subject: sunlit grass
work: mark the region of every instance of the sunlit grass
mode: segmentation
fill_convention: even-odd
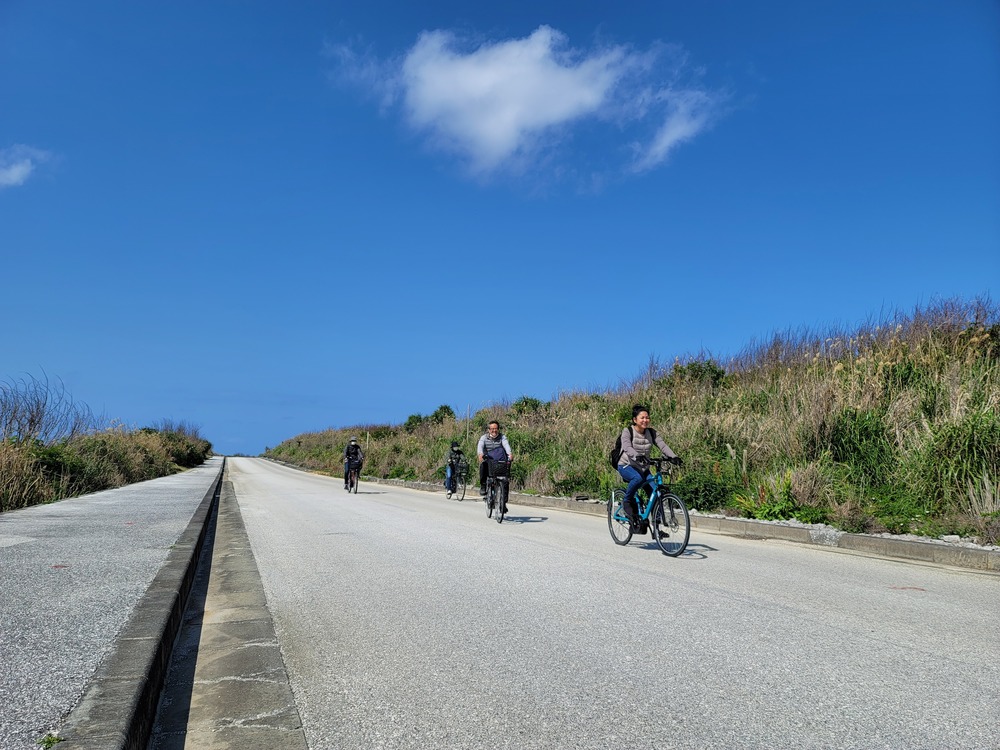
[[[516,489],[542,494],[605,496],[620,482],[606,457],[618,431],[627,424],[633,402],[650,406],[654,426],[686,463],[676,487],[693,508],[761,518],[796,518],[804,522],[827,522],[850,531],[972,535],[989,544],[1000,540],[995,496],[1000,467],[1000,315],[989,299],[969,302],[944,301],[847,330],[788,331],[751,345],[725,363],[704,355],[684,357],[665,365],[653,360],[641,375],[605,392],[566,392],[547,402],[529,396],[483,409],[466,421],[442,406],[428,418],[413,414],[404,425],[362,425],[298,435],[265,453],[311,469],[339,474],[343,447],[349,434],[357,434],[367,448],[366,475],[440,482],[449,442],[456,438],[470,453],[489,419],[498,418],[517,456],[512,479]]]
[[[73,402],[59,385],[46,380],[26,379],[0,383],[0,511],[20,508],[163,476],[201,464],[211,452],[211,444],[200,437],[196,427],[166,420],[157,426],[135,429],[119,424],[101,424],[86,407]]]

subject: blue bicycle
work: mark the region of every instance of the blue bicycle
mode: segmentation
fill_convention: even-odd
[[[676,557],[683,553],[688,543],[690,531],[690,521],[688,511],[683,501],[670,491],[671,474],[670,461],[665,458],[655,458],[649,460],[654,469],[637,490],[635,498],[638,504],[640,522],[648,527],[662,552],[666,555]],[[624,488],[617,488],[612,491],[607,507],[609,532],[617,545],[628,545],[634,532],[623,507],[625,492]]]

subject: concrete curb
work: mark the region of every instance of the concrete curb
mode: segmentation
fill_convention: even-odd
[[[691,527],[700,531],[758,540],[773,539],[848,551],[893,559],[917,561],[1000,574],[1000,550],[980,547],[969,547],[936,540],[922,541],[896,537],[846,533],[832,528],[818,525],[798,526],[774,522],[706,515],[691,513]],[[606,504],[601,500],[551,497],[519,494],[511,492],[510,503],[527,506],[557,508],[590,515],[606,516]],[[423,491],[443,493],[444,488],[432,483],[362,477],[364,481],[406,487]],[[473,485],[471,499],[479,500]]]
[[[207,530],[212,507],[218,501],[225,464],[225,458],[219,472],[186,528],[171,549],[165,562],[132,613],[118,637],[114,648],[101,665],[90,682],[80,702],[70,713],[60,731],[59,750],[146,750],[161,691],[176,637],[179,632]]]
[[[207,525],[215,530],[201,558],[165,685],[148,750],[193,750],[224,747],[245,750],[309,750],[259,572],[236,495],[227,470],[223,479],[214,522]]]

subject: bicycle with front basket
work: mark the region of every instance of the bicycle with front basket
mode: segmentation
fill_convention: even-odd
[[[493,517],[500,524],[507,512],[507,502],[509,495],[510,461],[497,461],[487,458],[488,466],[488,473],[486,483],[486,495],[484,499],[487,507],[487,517]]]
[[[349,461],[348,475],[345,482],[348,493],[353,493],[357,495],[360,472],[362,465],[361,461]]]
[[[638,505],[640,522],[648,525],[655,541],[664,554],[675,557],[683,553],[689,541],[690,529],[690,519],[686,505],[679,497],[671,492],[671,479],[672,463],[667,457],[648,459],[653,470],[638,488],[635,497]],[[623,507],[625,488],[617,488],[612,491],[607,507],[609,532],[617,545],[628,545],[633,535],[633,530]]]

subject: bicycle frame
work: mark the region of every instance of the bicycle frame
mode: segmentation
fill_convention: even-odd
[[[662,459],[655,459],[651,462],[653,468],[636,490],[635,498],[639,511],[639,518],[644,521],[648,521],[656,500],[663,490],[662,494],[670,493],[671,475],[669,470],[664,472],[661,467]],[[639,493],[643,489],[647,490],[648,497],[644,502]],[[662,479],[665,473],[667,480]]]

